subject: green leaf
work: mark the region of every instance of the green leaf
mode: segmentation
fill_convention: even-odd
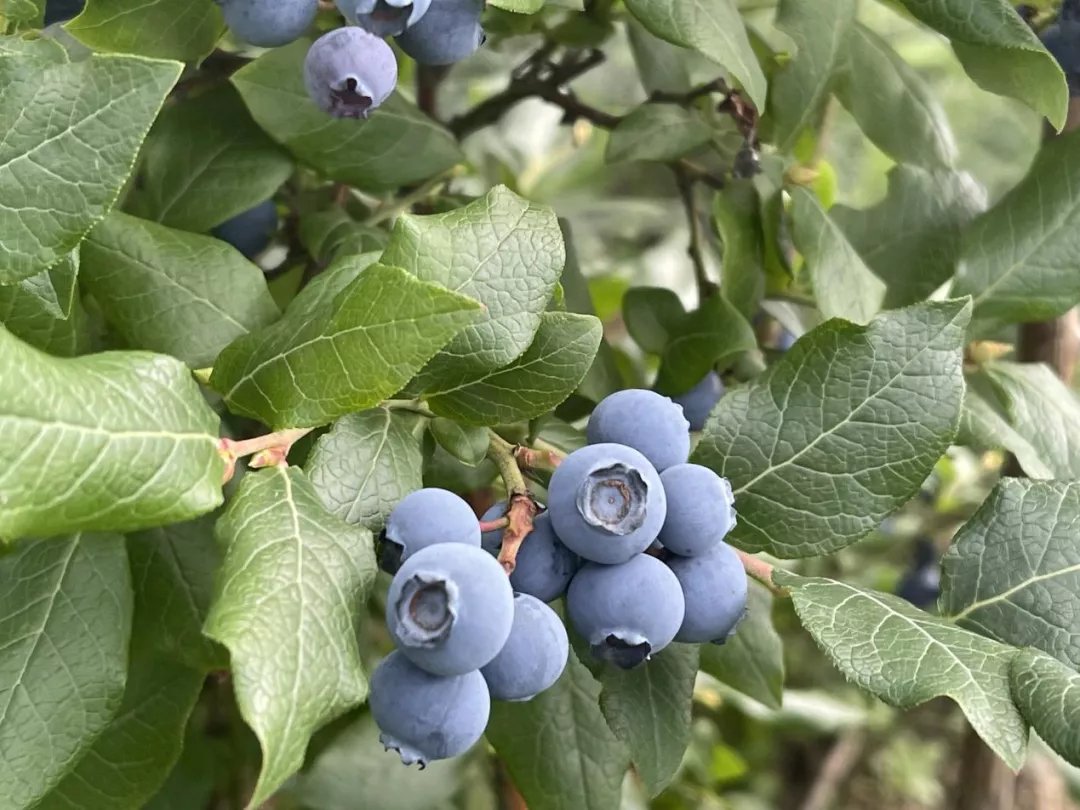
[[[1075,272],[1080,251],[1080,190],[1080,131],[1045,141],[1026,177],[990,209],[968,226],[963,235],[962,250],[953,291],[957,295],[973,295],[975,319],[1011,322],[1046,320],[1060,315],[1080,301],[1080,275]]]
[[[423,462],[420,437],[414,432],[407,416],[384,408],[376,408],[342,417],[317,441],[305,466],[313,486],[330,512],[351,524],[359,524],[373,531],[381,530],[391,510],[405,495],[422,487],[421,470]]]
[[[807,189],[799,187],[791,190],[792,201],[793,239],[796,247],[804,256],[813,281],[815,300],[821,313],[827,318],[838,317],[864,325],[881,309],[886,291],[884,282],[867,267],[839,228],[822,208],[813,193]]]
[[[115,211],[93,230],[81,246],[83,283],[96,298],[108,322],[132,346],[173,355],[194,368],[212,365],[220,352],[235,339],[276,320],[281,315],[268,290],[263,272],[230,246],[216,239],[169,228]]]
[[[1065,124],[1068,92],[1063,73],[1055,60],[1040,44],[1037,37],[1006,0],[900,0],[911,14],[947,37],[967,73],[980,87],[991,92],[1019,99],[1038,112],[1046,116],[1058,130]]]
[[[783,643],[772,622],[772,596],[764,586],[751,581],[749,591],[747,616],[739,623],[736,633],[722,644],[702,644],[700,659],[701,669],[726,684],[770,708],[779,709],[782,703],[784,676]]]
[[[609,810],[620,805],[622,780],[629,764],[625,747],[608,727],[598,705],[600,686],[571,649],[566,669],[556,684],[525,703],[493,702],[486,736],[509,770],[514,782],[531,810]]]
[[[446,451],[465,464],[475,467],[485,459],[489,443],[489,435],[487,430],[482,427],[463,425],[450,419],[440,417],[430,421],[429,428],[432,436]]]
[[[656,384],[656,389],[673,395],[687,391],[699,382],[715,366],[723,367],[741,354],[757,347],[757,339],[747,319],[719,294],[711,296],[685,318],[671,336],[664,350]]]
[[[646,287],[633,287],[625,293],[622,303],[622,315],[631,338],[646,352],[661,355],[668,343],[678,331],[688,316],[676,292],[666,288]]]
[[[713,215],[723,247],[721,282],[721,293],[745,318],[753,317],[764,292],[765,267],[760,196],[751,182],[733,182],[715,196]]]
[[[77,281],[80,264],[80,256],[78,251],[74,251],[48,270],[23,280],[12,286],[35,299],[42,313],[57,319],[63,320],[69,317],[78,297]]]
[[[976,513],[959,531],[942,562],[943,583],[940,609],[958,624],[1012,646],[1038,648],[1076,669],[1080,664],[1080,546],[1076,539],[1076,527],[1080,519],[1080,483],[1018,479],[1002,479]]]
[[[1031,650],[1022,650],[1014,656],[1010,669],[1013,698],[1024,717],[1044,741],[1072,765],[1080,767],[1080,674],[1064,666],[1050,656]]]
[[[528,14],[534,14],[540,11],[544,5],[544,0],[490,0],[491,6],[515,13]]]
[[[687,65],[690,54],[683,49],[654,36],[632,16],[627,21],[626,27],[629,43],[643,88],[649,94],[660,92],[679,94],[687,92],[692,88]]]
[[[693,690],[698,667],[698,645],[672,644],[642,666],[629,671],[607,666],[600,675],[602,687],[600,703],[603,714],[614,733],[626,744],[635,767],[650,796],[656,796],[670,783],[681,763],[690,739]]]
[[[816,123],[847,55],[849,35],[855,20],[855,0],[824,0],[810,4],[797,0],[780,0],[775,25],[795,42],[797,52],[790,61],[775,72],[770,83],[768,112],[773,126],[772,139],[781,151],[789,151],[806,128]]]
[[[255,124],[235,89],[224,84],[214,90],[167,107],[154,125],[144,147],[139,214],[169,226],[196,232],[204,232],[270,198],[289,177],[293,168],[291,158]]]
[[[0,153],[0,285],[11,284],[47,269],[69,253],[97,221],[106,215],[128,177],[141,142],[180,73],[180,64],[126,56],[96,55],[80,62],[44,64],[40,59],[18,56],[0,59],[0,130],[5,133]]]
[[[435,360],[425,379],[429,386],[447,378],[457,385],[464,371],[483,372],[502,367],[519,357],[530,346],[567,257],[556,215],[550,208],[532,203],[500,185],[470,204],[450,212],[427,216],[404,215],[397,220],[390,245],[383,254],[382,262],[406,269],[424,281],[437,283],[479,301],[485,308],[484,315],[465,328]]]
[[[0,457],[0,537],[44,536],[80,530],[127,531],[193,518],[220,505],[224,464],[217,452],[219,419],[206,403],[187,368],[173,358],[141,352],[112,352],[71,359],[52,358],[26,345],[0,328]]]
[[[766,79],[752,49],[736,5],[732,0],[626,0],[627,8],[651,33],[671,43],[696,50],[727,70],[743,88],[758,109],[763,109],[766,95]]]
[[[366,226],[352,219],[345,211],[338,207],[334,207],[328,210],[314,212],[300,216],[299,229],[299,236],[302,243],[311,256],[319,261],[329,261],[337,256],[372,251],[381,252],[386,246],[389,236],[387,232],[377,227]]]
[[[908,305],[925,299],[953,275],[959,256],[962,230],[986,205],[985,191],[969,174],[961,172],[927,171],[914,166],[902,165],[889,170],[887,194],[881,202],[867,210],[837,206],[830,210],[830,216],[874,273],[886,283],[885,306],[889,308]]]
[[[0,780],[6,805],[17,809],[32,806],[53,788],[114,717],[124,695],[132,612],[131,581],[122,537],[114,535],[78,535],[20,542],[0,560],[0,636]]]
[[[949,445],[956,432],[964,386],[961,354],[971,307],[967,300],[932,302],[882,314],[864,328],[835,319],[815,328],[754,382],[727,393],[714,410],[692,459],[729,478],[735,490],[739,521],[731,536],[733,544],[751,551],[765,550],[780,557],[804,557],[835,551],[861,539],[914,494]]]
[[[606,149],[605,158],[609,164],[624,161],[646,161],[667,162],[678,158],[708,142],[712,136],[710,128],[698,113],[674,104],[658,103],[647,103],[636,108],[623,118],[611,133]]]
[[[51,269],[30,277],[10,286],[0,286],[0,322],[14,335],[25,342],[50,354],[61,356],[73,356],[87,352],[90,344],[90,331],[86,313],[78,297],[75,283],[78,264],[78,253],[74,252]]]
[[[335,119],[325,114],[310,99],[303,84],[303,63],[311,40],[301,39],[287,46],[271,50],[233,74],[232,81],[243,97],[254,119],[270,136],[290,150],[295,157],[330,179],[346,183],[368,191],[387,191],[424,180],[447,170],[462,160],[463,155],[451,134],[396,93],[365,122]]]
[[[133,660],[122,702],[116,716],[102,732],[74,767],[44,799],[34,806],[34,810],[138,810],[161,786],[180,755],[186,723],[202,687],[203,677],[201,673],[165,659],[146,657]]]
[[[957,443],[972,446],[981,449],[1004,449],[1013,454],[1023,470],[1030,477],[1038,479],[1063,478],[1073,477],[1070,471],[1056,476],[1054,469],[1036,446],[1015,429],[998,393],[984,372],[966,375],[967,385]],[[1041,439],[1043,432],[1040,425],[1029,424],[1032,440]],[[1071,462],[1072,454],[1067,454],[1066,464]]]
[[[898,597],[823,578],[802,578],[783,571],[776,576],[777,583],[789,589],[800,621],[833,662],[853,683],[896,708],[911,708],[939,696],[949,697],[959,705],[970,723],[994,752],[1014,770],[1023,763],[1028,727],[1010,698],[1009,667],[1016,650],[958,627],[949,621],[924,613]]]
[[[241,713],[259,739],[263,754],[261,773],[248,807],[257,807],[302,766],[309,737],[321,726],[363,701],[368,691],[356,641],[358,611],[375,577],[372,535],[365,529],[347,524],[327,512],[301,470],[280,466],[247,474],[217,525],[217,537],[227,548],[205,633],[230,649],[235,690]]]
[[[259,419],[275,429],[326,424],[343,415],[372,406],[399,390],[426,361],[466,324],[472,320],[479,307],[474,300],[421,280],[398,268],[377,264],[367,267],[331,300],[312,312],[310,304],[298,297],[278,323],[236,340],[223,351],[215,363],[210,385],[222,393],[232,412]],[[342,264],[356,263],[358,259],[348,258]]]
[[[73,20],[65,24],[65,29],[90,48],[99,51],[114,51],[188,62],[198,62],[212,52],[225,27],[220,10],[214,0],[154,0],[133,4],[126,0],[88,0],[85,9]]]
[[[505,367],[482,375],[462,374],[456,384],[447,377],[442,386],[429,395],[428,404],[434,412],[466,424],[493,425],[527,420],[550,412],[569,397],[582,381],[592,364],[602,337],[602,324],[593,316],[570,313],[544,313],[532,344],[523,355]]]
[[[214,516],[208,515],[195,520],[130,534],[127,542],[136,602],[135,622],[133,634],[135,641],[164,656],[169,656],[191,668],[203,671],[227,666],[227,658],[221,648],[202,635],[202,631],[213,593],[214,577],[223,556],[214,539]]]

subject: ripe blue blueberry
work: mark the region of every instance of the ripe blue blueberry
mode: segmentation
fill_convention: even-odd
[[[736,524],[733,493],[729,482],[708,468],[688,463],[670,467],[660,475],[667,499],[666,517],[659,534],[660,543],[671,552],[684,556],[694,556],[705,553],[718,544]]]
[[[517,553],[515,570],[510,576],[510,584],[515,592],[531,595],[543,602],[549,602],[564,594],[574,574],[582,564],[580,558],[557,538],[552,527],[550,512],[546,511],[536,516],[532,531],[524,540]],[[483,533],[482,547],[496,557],[501,549],[503,529]],[[487,511],[482,518],[486,521],[496,519],[503,516],[507,507],[506,502],[500,502]]]
[[[702,555],[694,557],[672,557],[667,563],[681,587],[685,602],[685,614],[674,640],[690,643],[722,642],[731,634],[745,613],[747,601],[747,578],[743,567],[734,549],[726,543],[720,543]]]
[[[373,717],[381,732],[380,740],[387,750],[396,750],[406,765],[417,763],[423,768],[428,762],[460,755],[473,746],[481,737],[486,727],[490,711],[490,697],[483,676],[476,671],[450,677],[433,675],[415,666],[398,650],[383,659],[372,675],[369,703]]]
[[[1041,34],[1042,43],[1058,62],[1067,78],[1071,96],[1080,95],[1080,21],[1064,14],[1064,8],[1062,15],[1056,23],[1047,27]]]
[[[573,452],[555,469],[549,484],[549,515],[556,535],[565,546],[587,560],[608,564],[623,563],[645,550],[656,539],[666,515],[666,498],[660,476],[645,457],[632,448],[618,444],[593,444]]]
[[[278,215],[276,206],[272,200],[267,200],[237,215],[215,227],[211,232],[215,237],[230,244],[248,258],[252,259],[267,248],[278,226]]]
[[[58,22],[63,22],[73,18],[82,12],[85,5],[85,0],[47,0],[45,8],[44,19],[44,25],[48,26]]]
[[[385,528],[380,556],[380,565],[391,574],[413,554],[422,549],[436,544],[451,543],[478,546],[482,543],[479,524],[472,510],[464,500],[450,491],[436,488],[424,488],[408,494],[391,511]]]
[[[786,329],[782,329],[776,343],[776,349],[781,352],[786,352],[794,345],[796,338],[794,334]]]
[[[691,430],[698,431],[703,429],[709,415],[714,407],[726,391],[720,376],[711,370],[704,378],[688,391],[680,395],[672,397],[673,401],[682,407],[683,413],[689,424]]]
[[[575,628],[589,644],[594,655],[625,669],[633,668],[664,648],[673,640],[683,622],[685,606],[682,589],[674,573],[663,562],[652,556],[641,554],[620,565],[586,564],[575,576],[568,591],[566,604],[569,617]]]
[[[540,600],[526,594],[516,594],[514,598],[514,618],[509,638],[497,656],[481,670],[493,699],[508,701],[524,701],[547,689],[557,681],[567,663],[569,646],[567,633],[557,614]]]
[[[219,0],[225,21],[235,37],[250,44],[262,47],[277,47],[293,41],[302,35],[313,23],[318,9],[318,0]]]
[[[336,5],[350,25],[356,25],[380,37],[393,36],[400,34],[420,20],[428,10],[431,0],[336,0]]]
[[[419,667],[437,675],[459,675],[484,666],[497,655],[509,635],[513,619],[513,592],[507,576],[497,561],[479,547],[454,543],[443,543],[422,548],[404,562],[392,580],[387,597],[386,618],[390,634],[403,653]]]
[[[484,41],[485,37],[480,21],[484,6],[484,0],[432,0],[426,14],[395,39],[402,50],[420,64],[431,65],[448,65],[462,60],[474,53]]]
[[[925,608],[932,606],[937,600],[940,594],[940,569],[936,547],[930,537],[919,537],[915,543],[915,547],[911,562],[897,586],[895,594],[918,607]]]
[[[598,404],[587,424],[587,438],[590,444],[609,443],[624,444],[641,452],[659,472],[672,465],[687,462],[690,450],[689,424],[681,408],[669,398],[645,389],[628,389],[611,394]]]
[[[336,118],[366,118],[392,94],[397,81],[397,63],[392,50],[386,42],[358,27],[350,26],[336,29],[322,36],[311,46],[305,59],[304,76],[307,93],[323,111]]]

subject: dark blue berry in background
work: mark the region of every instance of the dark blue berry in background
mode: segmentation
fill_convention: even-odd
[[[699,431],[703,429],[709,415],[716,404],[726,391],[720,376],[711,370],[701,381],[688,391],[672,398],[674,402],[682,407],[683,413],[689,424],[690,430]]]
[[[326,113],[337,118],[366,118],[392,94],[397,82],[397,63],[392,49],[385,41],[356,26],[350,26],[336,29],[322,36],[311,46],[305,59],[304,74],[307,92],[316,104]]]
[[[81,13],[85,5],[85,0],[47,0],[44,16],[44,24],[47,26],[52,24],[69,20]]]
[[[915,546],[910,564],[896,588],[896,594],[917,607],[926,608],[935,604],[940,594],[940,569],[936,547],[932,539],[928,537],[920,537],[915,542]]]
[[[530,595],[544,602],[550,602],[564,594],[574,574],[581,565],[581,559],[558,539],[552,526],[550,513],[545,511],[538,515],[534,520],[533,530],[519,548],[514,571],[510,576],[510,583],[515,592]],[[495,557],[499,555],[504,529],[484,533],[482,539],[483,548]],[[504,516],[507,506],[507,502],[503,501],[496,504],[483,515],[482,520],[491,521]]]
[[[428,65],[449,65],[462,60],[474,53],[485,40],[480,18],[484,9],[484,0],[431,0],[431,5],[421,19],[396,38],[398,45],[418,63]]]
[[[226,221],[212,230],[214,236],[230,244],[249,259],[254,258],[268,247],[278,226],[278,213],[273,200],[268,200]]]
[[[399,35],[422,18],[429,7],[431,0],[336,0],[336,5],[348,22],[352,25],[356,25],[377,36],[383,37]]]
[[[304,34],[314,21],[318,10],[318,0],[219,0],[225,21],[234,36],[241,41],[261,47],[276,47],[290,43]]]

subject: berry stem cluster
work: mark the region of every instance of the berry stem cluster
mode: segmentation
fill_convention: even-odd
[[[311,432],[312,428],[294,428],[274,432],[239,441],[227,438],[221,438],[218,443],[218,453],[226,461],[226,469],[223,480],[228,482],[233,477],[237,460],[243,457],[254,456],[248,465],[252,468],[260,468],[283,463],[294,443]]]
[[[518,448],[492,431],[490,434],[488,455],[494,462],[506,486],[509,502],[506,518],[507,523],[498,560],[508,575],[514,572],[518,552],[522,543],[533,529],[533,521],[537,513],[537,505],[530,492],[520,468],[517,455]]]

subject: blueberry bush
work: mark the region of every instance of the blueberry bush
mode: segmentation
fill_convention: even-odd
[[[1068,381],[1069,320],[1080,300],[1080,90],[1080,2],[1014,7],[1006,0],[248,0],[3,0],[0,9],[0,800],[2,810],[188,810],[509,809],[944,807],[941,786],[982,787],[940,763],[982,756],[1009,775],[1039,760],[1061,775],[1080,763],[1080,404]],[[902,781],[900,760],[935,777]]]

